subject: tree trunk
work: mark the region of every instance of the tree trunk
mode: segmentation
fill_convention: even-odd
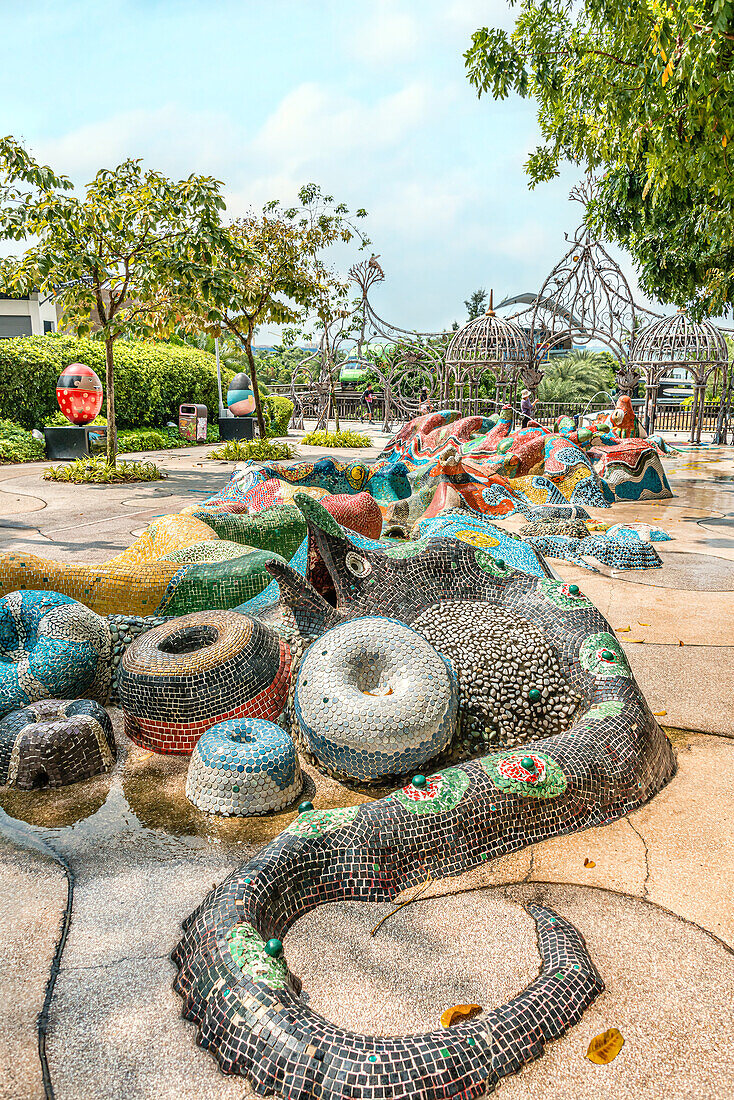
[[[255,403],[259,432],[262,439],[266,439],[266,431],[262,409],[258,382],[256,372],[256,365],[253,357],[251,342],[253,333],[248,333],[247,339],[242,340],[245,350],[249,365],[251,382]]]
[[[113,339],[106,336],[105,341],[106,365],[106,402],[107,430],[107,463],[112,466],[116,465],[117,447],[117,435],[115,411],[114,384],[114,372]]]
[[[335,432],[338,433],[340,429],[338,405],[337,404],[333,373],[330,368],[329,376],[330,378],[330,392],[334,410]],[[327,424],[327,432],[328,430],[328,422]]]

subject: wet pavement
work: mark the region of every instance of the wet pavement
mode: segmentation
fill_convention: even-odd
[[[538,969],[534,932],[519,903],[540,896],[579,925],[608,988],[571,1034],[549,1047],[545,1057],[497,1089],[513,1097],[606,1098],[722,1098],[734,1095],[730,1006],[734,985],[734,840],[734,740],[704,734],[734,734],[734,595],[712,583],[732,569],[734,546],[712,545],[728,528],[710,523],[734,517],[734,451],[707,451],[705,457],[673,456],[664,460],[677,498],[658,504],[626,504],[595,513],[600,520],[654,522],[676,537],[658,548],[677,559],[674,572],[655,577],[686,584],[630,585],[631,576],[596,575],[554,562],[563,578],[576,580],[612,621],[659,721],[670,729],[680,764],[677,776],[649,806],[612,825],[545,842],[463,876],[432,885],[426,901],[402,910],[373,938],[369,931],[390,906],[329,906],[301,919],[289,935],[285,948],[315,1007],[343,1025],[365,1031],[434,1026],[446,1005],[467,999],[493,1007],[521,988]],[[188,758],[161,757],[131,745],[120,731],[120,712],[112,709],[120,750],[113,774],[55,791],[0,793],[0,959],[0,1100],[33,1100],[54,1094],[57,1099],[226,1100],[250,1095],[242,1080],[222,1077],[211,1058],[195,1046],[195,1029],[181,1019],[169,957],[184,919],[211,887],[294,819],[295,807],[265,818],[217,819],[196,811],[183,794]],[[124,548],[154,515],[174,511],[219,487],[232,464],[207,464],[199,448],[162,458],[171,476],[160,485],[60,489],[41,481],[37,470],[0,468],[0,545],[21,545],[48,556],[101,561]],[[350,790],[306,765],[306,796],[320,809],[367,800],[381,792]],[[626,1036],[625,1048],[610,1067],[594,1066],[584,1058],[589,1038],[614,1025]],[[46,1049],[39,1058],[37,1019],[47,998]]]

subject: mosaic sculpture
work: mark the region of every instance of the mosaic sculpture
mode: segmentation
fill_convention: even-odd
[[[450,743],[454,733],[457,713],[457,684],[451,665],[417,632],[392,619],[370,616],[337,626],[321,636],[317,645],[310,647],[300,666],[294,694],[295,725],[303,743],[324,769],[339,778],[373,781],[401,775],[435,757]]]
[[[244,517],[233,516],[228,529],[235,539],[221,539],[215,529],[192,514],[183,513],[159,518],[125,551],[103,564],[57,562],[30,554],[11,551],[0,555],[0,595],[22,588],[58,591],[83,603],[100,614],[122,614],[144,616],[179,615],[191,610],[238,607],[257,597],[272,581],[264,566],[276,551],[259,549],[258,532],[267,543],[280,539],[287,552],[292,548],[298,525],[279,515],[271,516],[264,513],[257,522],[244,523]],[[251,538],[251,545],[243,544],[236,520],[240,519]],[[300,516],[298,522],[303,531],[303,522]]]
[[[287,965],[283,941],[294,920],[317,905],[344,899],[385,901],[426,880],[455,874],[548,837],[613,821],[649,800],[673,776],[674,760],[670,745],[648,709],[610,627],[577,586],[528,575],[498,562],[481,546],[438,536],[394,556],[364,547],[346,535],[313,500],[298,499],[335,587],[336,607],[326,603],[305,579],[278,561],[268,567],[279,580],[293,642],[309,646],[298,677],[334,625],[358,631],[365,616],[389,617],[417,630],[422,624],[437,650],[454,642],[456,673],[469,709],[466,685],[473,659],[488,685],[478,720],[502,713],[506,682],[512,675],[512,642],[486,656],[477,643],[459,647],[469,618],[482,620],[491,637],[501,637],[509,620],[529,624],[557,663],[554,682],[544,682],[545,659],[531,670],[536,683],[522,692],[528,730],[544,718],[553,732],[525,748],[507,747],[414,780],[385,799],[338,810],[307,809],[279,836],[211,892],[184,925],[184,936],[173,954],[185,1017],[198,1023],[200,1040],[226,1072],[244,1074],[258,1094],[274,1093],[292,1100],[418,1098],[477,1097],[542,1053],[544,1045],[574,1024],[603,987],[579,934],[553,911],[532,905],[542,961],[541,975],[506,1005],[451,1028],[403,1038],[366,1036],[345,1032],[310,1009]],[[513,697],[506,731],[519,704]],[[525,653],[514,661],[522,674]]]
[[[55,788],[86,779],[109,770],[115,760],[116,748],[112,724],[107,713],[99,703],[86,699],[69,700],[43,699],[0,718],[0,784],[28,790],[46,787]]]
[[[208,611],[175,618],[137,637],[122,655],[119,688],[126,735],[137,744],[160,753],[191,754],[202,732],[228,719],[249,717],[273,721],[283,711],[290,683],[290,652],[287,643],[265,624],[233,611]]]
[[[73,363],[64,369],[58,380],[56,390],[57,401],[64,416],[73,424],[79,426],[89,423],[97,417],[101,410],[103,399],[102,383],[94,370],[82,363]]]
[[[83,696],[104,703],[109,693],[111,637],[106,621],[75,600],[53,591],[14,591],[0,599],[0,717],[45,697],[65,698]]]
[[[203,733],[194,749],[188,771],[185,796],[196,806],[205,812],[231,816],[260,815],[282,809],[292,803],[301,791],[304,782],[293,740],[283,729],[271,722],[248,718],[240,718],[219,723]]]

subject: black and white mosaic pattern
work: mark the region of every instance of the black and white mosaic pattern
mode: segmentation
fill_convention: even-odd
[[[184,1000],[184,1015],[198,1024],[200,1044],[211,1051],[224,1071],[246,1075],[257,1094],[275,1093],[290,1100],[396,1100],[477,1097],[542,1053],[543,1046],[572,1026],[603,987],[579,934],[551,910],[532,906],[542,961],[541,976],[506,1005],[449,1029],[401,1038],[379,1038],[348,1033],[311,1010],[300,994],[300,983],[288,970],[282,942],[297,917],[320,904],[346,899],[384,901],[427,879],[453,875],[544,839],[615,820],[654,797],[675,772],[672,750],[637,687],[624,654],[605,620],[576,586],[521,573],[491,558],[482,548],[440,536],[387,554],[358,547],[314,501],[297,498],[334,582],[338,607],[332,608],[300,577],[277,561],[269,567],[280,582],[291,632],[311,641],[338,623],[376,614],[412,625],[437,604],[464,602],[495,610],[532,625],[557,657],[560,673],[578,702],[571,727],[534,741],[531,748],[504,749],[416,779],[387,797],[368,804],[333,810],[309,810],[211,893],[184,924],[184,936],[172,956],[180,971],[174,985]],[[430,620],[440,649],[438,618]],[[456,624],[448,623],[445,638],[455,635]]]
[[[116,750],[113,728],[107,712],[96,701],[85,699],[71,700],[45,699],[9,714],[0,721],[0,784],[28,790],[50,787],[55,788],[86,779],[109,770],[115,760]]]

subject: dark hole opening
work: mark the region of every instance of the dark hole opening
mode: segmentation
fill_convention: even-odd
[[[214,627],[205,625],[194,625],[181,628],[170,634],[160,642],[159,647],[161,651],[174,655],[192,652],[215,644],[218,639],[218,632]]]

